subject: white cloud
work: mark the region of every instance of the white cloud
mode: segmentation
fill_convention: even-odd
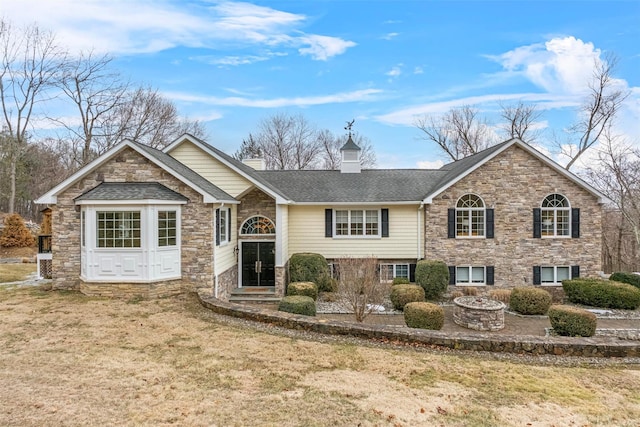
[[[593,44],[571,37],[554,38],[546,42],[519,47],[503,54],[491,58],[501,64],[505,70],[521,74],[533,83],[548,92],[574,94],[583,94],[588,88],[588,83],[592,75],[593,66],[601,62],[601,51],[595,48]]]
[[[241,107],[264,108],[280,108],[294,106],[307,106],[340,103],[358,102],[371,99],[373,95],[383,92],[377,89],[365,89],[356,91],[317,96],[285,98],[265,99],[252,99],[245,97],[220,97],[197,95],[188,93],[170,92],[165,92],[164,95],[173,100],[178,101],[199,103],[209,105]]]
[[[395,32],[390,32],[381,37],[381,39],[387,40],[391,40],[399,35],[399,33]]]
[[[417,163],[417,167],[421,169],[438,169],[442,167],[445,163],[441,160],[436,160],[434,161],[418,161]]]
[[[3,17],[21,26],[35,21],[44,29],[55,31],[59,42],[73,52],[92,49],[98,52],[108,52],[116,55],[125,54],[152,53],[179,46],[194,48],[237,49],[238,46],[277,47],[281,49],[300,48],[300,53],[318,60],[324,60],[343,53],[356,43],[336,37],[301,33],[298,28],[308,19],[305,15],[291,13],[243,2],[226,1],[211,3],[142,0],[136,1],[117,0],[103,1],[79,0],[22,0],[3,2],[2,11]]]
[[[309,55],[316,60],[326,60],[331,57],[344,53],[347,49],[356,45],[357,44],[351,41],[346,41],[339,38],[317,35],[307,35],[297,38],[304,45],[308,45],[308,47],[299,48],[299,53],[303,55]]]
[[[423,74],[424,72],[423,68],[419,66],[416,66],[413,71],[413,74],[419,75],[417,74]]]
[[[565,107],[569,106],[574,107],[578,105],[578,101],[572,97],[560,95],[529,93],[518,93],[516,94],[492,94],[454,99],[450,100],[420,104],[411,106],[389,113],[374,117],[380,121],[388,124],[403,125],[409,126],[414,124],[415,118],[427,114],[443,114],[451,109],[469,105],[473,106],[484,105],[496,106],[500,102],[516,101],[531,102],[535,102],[540,110]]]
[[[384,74],[388,76],[392,79],[399,77],[402,73],[402,70],[403,64],[401,63],[391,68],[392,69]]]

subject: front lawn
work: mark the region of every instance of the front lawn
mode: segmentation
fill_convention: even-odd
[[[640,418],[640,367],[619,364],[558,366],[520,363],[517,359],[501,361],[468,353],[363,345],[348,339],[309,340],[300,332],[282,332],[263,324],[259,328],[212,314],[191,295],[155,300],[113,300],[86,297],[74,292],[48,292],[33,287],[0,289],[0,425],[40,426],[45,425],[86,425],[303,426],[396,426],[441,425],[447,426],[598,425],[635,426]]]

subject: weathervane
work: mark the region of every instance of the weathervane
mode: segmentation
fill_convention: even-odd
[[[354,119],[350,122],[348,121],[346,122],[347,124],[344,129],[349,131],[349,137],[351,137],[352,133],[352,127],[355,121],[355,119]]]

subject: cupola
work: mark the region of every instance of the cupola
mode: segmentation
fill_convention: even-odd
[[[340,150],[341,152],[341,173],[361,173],[361,161],[360,163],[361,148],[356,144],[354,142],[351,137],[350,133],[348,139]]]

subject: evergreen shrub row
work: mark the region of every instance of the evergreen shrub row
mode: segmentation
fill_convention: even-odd
[[[607,280],[588,278],[578,278],[580,279],[563,280],[563,289],[569,301],[576,304],[581,304],[595,307],[636,310],[640,305],[640,289],[628,284]]]

